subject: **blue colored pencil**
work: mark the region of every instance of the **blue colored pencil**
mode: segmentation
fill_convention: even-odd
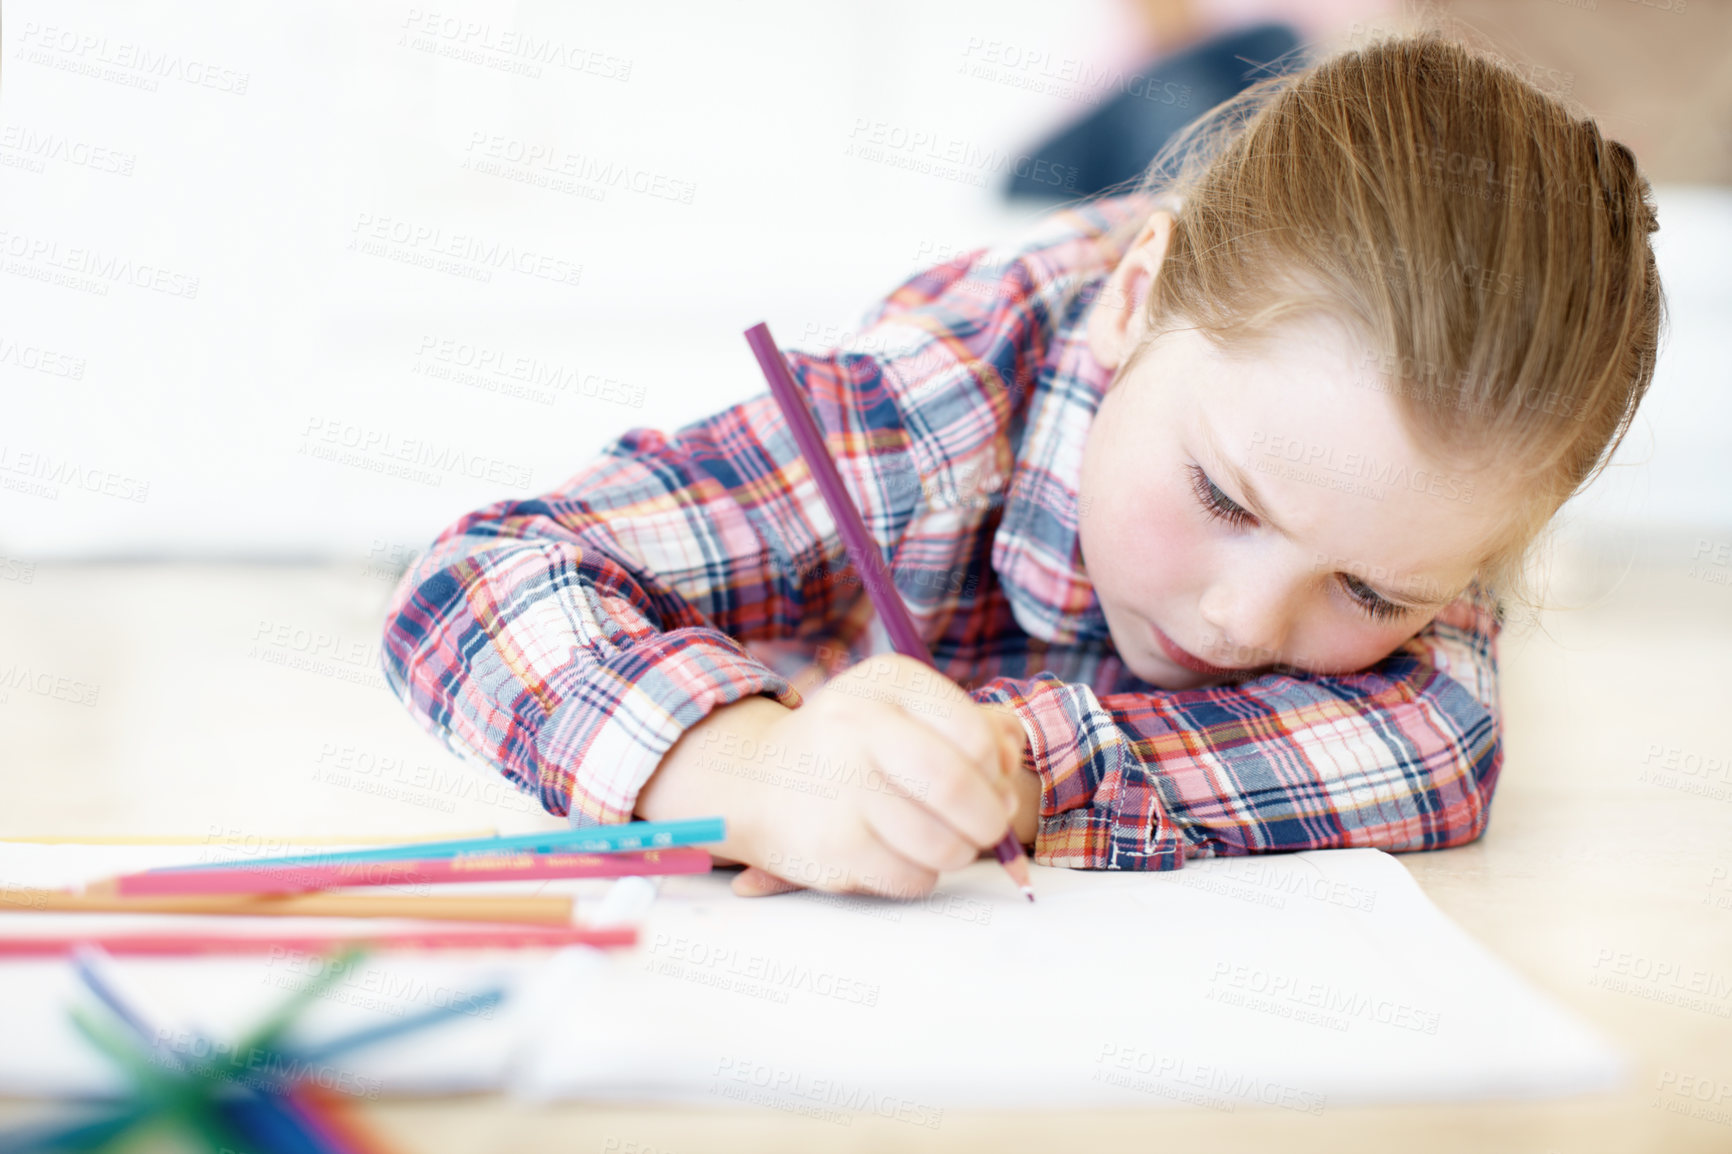
[[[401,845],[345,852],[287,856],[253,860],[234,860],[165,867],[144,872],[157,873],[194,870],[342,864],[414,860],[481,854],[556,853],[612,853],[695,845],[725,840],[725,819],[715,817],[663,822],[638,822],[584,827],[565,831]]]

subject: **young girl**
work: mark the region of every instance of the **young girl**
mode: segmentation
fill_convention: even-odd
[[[1187,166],[1170,180],[1158,162],[1138,192],[1058,212],[1020,242],[920,272],[870,313],[856,349],[786,353],[938,670],[891,654],[816,488],[769,393],[669,434],[634,428],[554,493],[487,506],[445,530],[397,588],[385,632],[385,673],[419,720],[460,755],[485,760],[573,823],[722,814],[730,831],[717,856],[749,866],[734,888],[756,894],[792,885],[917,897],[1013,829],[1041,865],[1172,870],[1193,857],[1359,846],[1405,851],[1462,845],[1484,833],[1501,764],[1494,645],[1501,610],[1527,548],[1556,509],[1596,473],[1629,424],[1653,372],[1662,304],[1649,238],[1655,216],[1631,153],[1502,66],[1434,35],[1394,38],[1261,85],[1213,115],[1189,140]],[[788,649],[832,654],[829,681],[795,686]]]

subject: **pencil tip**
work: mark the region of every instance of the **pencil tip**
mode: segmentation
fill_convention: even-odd
[[[1035,895],[1031,887],[1023,886],[1022,891],[1030,903],[1035,902]]]

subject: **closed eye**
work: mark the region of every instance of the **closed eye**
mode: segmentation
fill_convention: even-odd
[[[1349,574],[1343,573],[1338,576],[1343,587],[1357,607],[1374,620],[1385,621],[1399,618],[1414,611],[1414,607],[1399,605],[1384,598]]]
[[[1257,524],[1256,518],[1248,511],[1233,501],[1213,483],[1200,466],[1192,464],[1188,466],[1192,479],[1192,488],[1204,510],[1212,518],[1223,521],[1238,529],[1252,527]]]
[[[1191,464],[1187,466],[1191,475],[1193,491],[1206,514],[1213,519],[1222,521],[1239,530],[1258,526],[1256,517],[1225,494],[1197,464]],[[1416,612],[1420,607],[1400,604],[1390,601],[1348,573],[1339,573],[1338,577],[1344,591],[1359,610],[1374,621],[1392,621]]]

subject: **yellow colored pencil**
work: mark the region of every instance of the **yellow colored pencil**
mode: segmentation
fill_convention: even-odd
[[[368,894],[206,895],[125,897],[95,893],[75,893],[61,890],[0,887],[0,912],[60,912],[194,914],[246,916],[345,917],[391,917],[524,924],[565,925],[572,922],[574,901],[570,896],[542,895],[459,896],[379,895]]]

